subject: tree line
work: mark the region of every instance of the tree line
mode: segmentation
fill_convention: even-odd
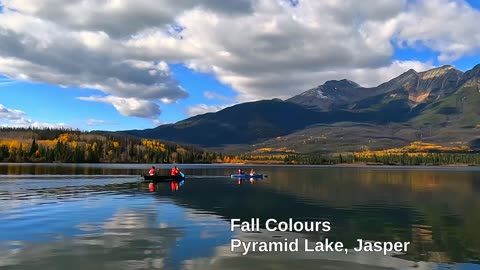
[[[349,153],[351,154],[329,155],[316,154],[304,155],[288,155],[283,158],[284,163],[297,164],[324,165],[343,164],[361,164],[384,165],[418,166],[426,166],[449,165],[457,164],[470,165],[480,165],[480,153],[423,153],[415,154],[409,153],[397,154],[365,156],[355,153]]]
[[[442,165],[455,164],[480,165],[480,153],[462,147],[448,148],[426,143],[416,142],[402,148],[377,151],[365,151],[340,154],[327,154],[315,153],[307,154],[287,152],[289,153],[282,153],[229,155],[205,150],[194,146],[138,138],[125,135],[103,132],[87,132],[70,129],[64,129],[8,128],[0,128],[0,162],[51,162],[74,163],[149,163],[153,164],[168,163],[273,163],[322,165],[345,164],[412,165]]]
[[[87,132],[69,129],[46,129],[24,128],[1,128],[0,133],[0,162],[48,162],[81,163],[117,162],[122,163],[202,163],[223,162],[225,158],[223,154],[204,150],[197,147],[172,143],[143,139],[130,136],[116,134]]]

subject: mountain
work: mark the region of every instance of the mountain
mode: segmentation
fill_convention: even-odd
[[[311,109],[322,111],[328,111],[347,106],[353,102],[360,100],[374,94],[373,92],[368,89],[363,88],[355,82],[344,79],[339,81],[335,80],[328,81],[324,84],[306,91],[287,100],[287,101],[295,103]]]
[[[406,106],[413,108],[421,104],[429,103],[440,98],[450,95],[457,88],[463,77],[463,73],[450,66],[443,66],[427,71],[418,73],[412,69],[391,80],[376,87],[368,88],[364,88],[353,82],[347,80],[333,81],[328,81],[324,84],[315,88],[306,91],[287,100],[288,101],[313,109],[324,111],[343,109],[353,110],[352,111],[365,109],[378,110],[389,105],[398,106]]]
[[[382,109],[384,113],[378,113],[378,117],[385,117],[391,119],[391,123],[371,124],[366,121],[340,122],[326,125],[322,124],[315,125],[290,134],[279,139],[271,139],[259,144],[256,148],[275,149],[289,148],[302,152],[331,152],[360,151],[364,149],[380,149],[400,147],[414,141],[426,141],[446,145],[462,145],[467,146],[480,151],[480,65],[476,65],[473,69],[463,73],[449,66],[442,67],[418,73],[411,69],[400,76],[380,85],[374,91],[385,93],[358,101],[351,110],[358,113],[367,111],[378,112]],[[405,121],[392,121],[401,116]],[[393,106],[398,106],[404,109],[395,111]],[[385,113],[386,108],[390,108],[391,113]]]
[[[475,68],[465,73],[465,74],[461,79],[461,84],[449,95],[444,98],[439,99],[425,107],[421,115],[412,120],[414,123],[421,124],[434,125],[444,127],[450,125],[454,125],[458,127],[472,127],[480,124],[479,120],[480,110],[480,65],[477,65]]]
[[[153,129],[124,131],[123,133],[136,136],[153,139],[161,139],[171,141],[195,144],[208,147],[226,144],[242,144],[260,141],[265,139],[288,134],[296,130],[302,129],[317,122],[320,116],[315,112],[293,103],[275,99],[273,100],[265,100],[240,104],[227,108],[215,113],[209,113],[195,116],[173,124],[163,125]]]
[[[274,99],[238,104],[215,113],[209,113],[195,116],[173,124],[163,125],[153,129],[123,131],[123,133],[140,137],[165,140],[198,145],[220,149],[228,145],[239,145],[246,149],[254,150],[258,147],[290,149],[303,152],[312,151],[336,152],[341,151],[355,151],[363,147],[374,148],[384,148],[390,146],[401,146],[416,140],[429,140],[441,143],[446,143],[478,145],[478,132],[480,128],[480,64],[464,73],[450,66],[444,66],[422,72],[410,70],[391,80],[374,87],[366,88],[348,80],[333,80],[306,91],[285,101]]]

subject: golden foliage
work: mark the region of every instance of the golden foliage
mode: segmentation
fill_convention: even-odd
[[[287,147],[281,147],[283,148],[278,148],[277,151],[280,152],[290,153],[294,153],[297,151],[290,149],[285,148]]]
[[[25,150],[26,149],[29,147],[29,143],[24,140],[18,141],[20,140],[7,139],[9,140],[0,140],[0,146],[5,145],[3,146],[7,146],[10,149],[20,149],[20,148]]]
[[[266,148],[261,148],[254,151],[255,152],[261,152],[259,153],[268,152],[272,152],[273,150],[273,148],[269,148],[265,147]]]
[[[118,149],[120,147],[120,143],[116,141],[113,141],[112,144],[113,148]]]
[[[72,141],[70,144],[71,147],[74,148],[78,147],[78,142],[76,141]]]
[[[61,143],[68,142],[70,139],[70,137],[68,133],[62,133],[64,134],[60,134],[58,138],[58,141],[63,142]]]
[[[278,148],[274,148],[264,147],[266,148],[262,148],[252,151],[255,153],[270,153],[275,152],[280,153],[278,152],[289,153],[294,153],[297,151],[289,149],[288,149],[285,147]]]
[[[158,150],[162,152],[165,152],[166,150],[165,144],[162,143],[158,141],[154,140],[143,139],[141,142],[143,146],[144,146],[148,149],[154,150]]]
[[[424,157],[433,152],[468,152],[472,150],[466,146],[459,146],[447,147],[440,145],[429,143],[417,141],[401,148],[395,148],[383,150],[371,151],[366,148],[361,152],[355,153],[355,157],[362,158],[371,158],[375,156],[379,157],[383,156],[392,155],[403,155],[405,154],[409,157],[423,156]]]
[[[55,146],[57,142],[57,140],[39,140],[38,139],[37,144],[43,146],[50,148],[56,147]]]

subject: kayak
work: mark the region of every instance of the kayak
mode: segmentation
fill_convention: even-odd
[[[185,176],[182,172],[182,174],[174,176],[166,175],[143,175],[144,179],[144,182],[152,182],[154,183],[172,181],[180,181],[185,179]]]
[[[263,174],[252,174],[254,175],[248,174],[233,174],[232,173],[231,178],[262,178],[267,176]]]

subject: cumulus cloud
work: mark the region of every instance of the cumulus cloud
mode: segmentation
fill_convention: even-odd
[[[375,86],[414,67],[419,71],[432,67],[431,63],[423,63],[416,61],[392,61],[393,52],[392,39],[403,40],[400,34],[406,26],[404,17],[408,15],[420,18],[427,16],[436,17],[435,11],[430,10],[424,14],[412,13],[416,9],[407,6],[407,1],[376,1],[372,0],[367,3],[363,1],[301,1],[294,7],[281,1],[257,1],[255,7],[256,14],[233,19],[221,14],[211,14],[202,10],[190,10],[179,16],[178,22],[186,27],[182,33],[186,41],[179,44],[179,48],[189,42],[198,45],[192,49],[194,56],[197,47],[199,57],[194,57],[187,62],[189,67],[201,71],[214,73],[220,81],[233,86],[238,93],[239,101],[276,97],[286,98],[327,80],[346,78],[357,81],[365,86]],[[146,48],[153,50],[145,40],[137,41],[138,46],[143,42]],[[147,39],[161,38],[152,33]],[[412,4],[423,5],[422,0]],[[442,46],[430,48],[440,50]],[[473,42],[469,48],[475,48]],[[480,30],[472,30],[474,34]],[[453,25],[461,26],[460,22]],[[453,29],[445,26],[444,29]],[[462,17],[462,13],[456,15]]]
[[[176,16],[186,10],[200,8],[210,12],[228,14],[229,16],[252,12],[253,1],[247,0],[223,1],[225,0],[187,0],[171,1],[167,0],[153,1],[148,0],[126,1],[114,1],[94,0],[90,1],[78,0],[44,0],[40,1],[30,0],[8,0],[3,1],[6,8],[13,9],[32,16],[46,20],[51,20],[75,30],[83,30],[104,32],[113,37],[128,37],[147,28],[167,25],[175,22]]]
[[[423,70],[433,65],[413,60],[399,61],[391,60],[394,50],[392,43],[402,46],[413,47],[422,46],[440,53],[439,60],[447,62],[477,51],[480,47],[480,31],[474,24],[480,13],[462,0],[420,0],[416,1],[398,0],[293,1],[279,0],[243,0],[235,1],[209,0],[153,1],[53,0],[38,1],[28,0],[0,0],[4,8],[0,16],[0,73],[18,80],[39,81],[61,85],[100,89],[107,97],[87,97],[82,100],[105,102],[111,104],[123,115],[157,118],[160,113],[159,102],[172,103],[189,96],[187,91],[181,87],[170,71],[168,63],[181,63],[194,70],[214,74],[218,80],[232,87],[238,93],[237,102],[275,97],[286,98],[331,79],[349,78],[365,86],[374,86],[412,68]],[[221,96],[208,91],[203,94],[208,99],[224,100]],[[215,108],[201,104],[195,107],[205,110]]]
[[[54,18],[47,19],[33,16],[26,11],[38,10],[38,7],[29,9],[28,0],[23,9],[15,10],[9,9],[11,2],[5,2],[4,12],[0,14],[0,73],[6,75],[12,79],[51,83],[56,85],[98,89],[108,94],[124,98],[134,98],[155,100],[159,102],[176,100],[187,97],[188,93],[180,87],[178,82],[172,75],[166,62],[159,59],[143,59],[135,56],[131,49],[124,45],[122,39],[114,39],[103,31],[92,31],[67,28]]]
[[[45,128],[49,127],[50,128],[68,128],[69,126],[64,123],[50,123],[40,122],[30,119],[26,117],[26,113],[20,110],[7,108],[2,104],[0,104],[0,127],[28,127]]]
[[[132,116],[150,118],[155,119],[161,114],[160,106],[154,102],[146,100],[139,99],[133,98],[126,98],[111,96],[107,96],[103,97],[99,96],[91,96],[87,97],[78,97],[77,99],[85,101],[101,102],[113,105],[121,115],[126,116]]]
[[[193,116],[207,113],[212,112],[216,112],[232,105],[211,105],[203,104],[199,104],[197,105],[188,107],[186,111],[186,113],[189,117]]]
[[[226,16],[218,15],[212,16],[201,10],[193,10],[185,13],[177,19],[181,25],[186,25],[184,35],[196,44],[202,44],[203,57],[190,60],[189,66],[195,69],[215,73],[222,82],[232,85],[239,92],[241,100],[251,100],[260,98],[283,97],[291,96],[293,91],[299,91],[319,82],[333,71],[347,75],[345,71],[363,68],[379,68],[389,65],[393,49],[387,38],[384,43],[373,43],[365,38],[365,34],[359,31],[359,26],[368,20],[385,20],[385,15],[379,15],[355,1],[348,1],[339,3],[328,1],[317,1],[301,2],[296,6],[283,5],[276,1],[259,1],[254,15],[232,19]],[[378,7],[386,11],[389,15],[394,16],[402,12],[402,6],[396,1],[383,1]],[[357,17],[357,22],[351,21]]]
[[[139,99],[133,98],[125,98],[113,96],[91,96],[87,97],[80,97],[77,99],[85,101],[101,102],[113,105],[121,115],[128,116],[132,116],[150,118],[154,119],[159,116],[161,112],[160,107],[156,103],[146,100]]]
[[[439,60],[447,62],[455,60],[463,56],[477,52],[480,48],[480,31],[478,26],[475,22],[480,18],[480,11],[473,8],[464,1],[440,0],[429,0],[410,4],[407,12],[402,13],[397,19],[399,31],[397,37],[397,41],[400,45],[413,47],[424,46],[440,53]]]

